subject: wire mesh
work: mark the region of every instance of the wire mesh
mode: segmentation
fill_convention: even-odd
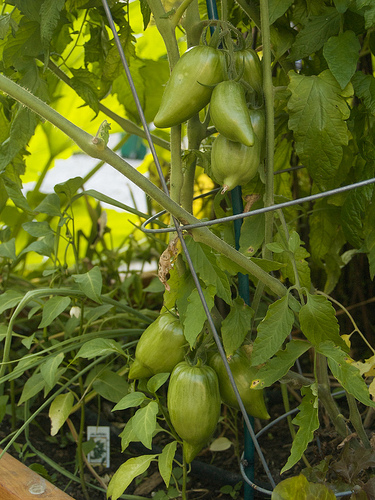
[[[152,222],[157,222],[157,218],[167,212],[164,210],[152,216],[142,224],[141,228],[144,232],[153,233],[176,232],[178,236],[207,318],[211,330],[231,383],[245,423],[265,472],[272,488],[275,488],[276,484],[268,466],[267,462],[259,444],[258,439],[266,430],[297,410],[291,410],[266,426],[259,433],[255,434],[229,366],[224,349],[217,331],[191,258],[183,236],[183,231],[191,229],[239,220],[247,217],[312,201],[375,183],[375,177],[335,189],[298,199],[247,212],[209,221],[203,221],[195,224],[185,225],[180,225],[176,218],[172,217],[173,227],[154,229],[147,229],[146,226]],[[151,135],[129,68],[113,19],[107,0],[102,0],[103,7],[111,29],[131,90],[158,173],[163,190],[170,197],[168,189],[152,139]],[[243,463],[240,463],[240,469],[245,481],[255,490],[266,495],[272,495],[272,491],[264,488],[254,483],[246,476]],[[346,496],[352,493],[351,491],[336,493],[336,497]],[[212,194],[218,190],[213,190],[196,198]]]

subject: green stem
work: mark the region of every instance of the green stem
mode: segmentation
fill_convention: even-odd
[[[85,426],[85,407],[83,403],[81,405],[81,412],[80,425],[77,443],[77,451],[80,477],[82,490],[86,500],[90,499],[87,488],[85,478],[84,469],[83,450],[82,445],[83,441],[83,437]],[[82,377],[80,377],[79,382],[81,390],[81,394],[83,394],[84,390]]]
[[[266,121],[266,149],[265,172],[265,194],[264,201],[266,207],[274,204],[274,99],[272,79],[271,54],[269,15],[268,0],[261,0],[260,4],[261,22],[261,28],[263,47],[263,87],[265,103]],[[265,244],[272,242],[273,232],[273,221],[274,213],[271,211],[265,213]],[[264,246],[264,257],[269,259],[272,258],[272,252]]]
[[[361,440],[365,448],[370,449],[372,448],[368,437],[365,431],[360,413],[359,412],[357,402],[353,395],[346,392],[346,397],[348,402],[350,413],[350,421],[356,431],[358,436]]]
[[[171,128],[171,162],[170,185],[170,196],[172,200],[179,204],[180,204],[181,191],[183,183],[182,161],[181,158],[181,125],[179,125]]]
[[[185,458],[183,458],[183,474],[182,493],[182,500],[188,500],[187,491],[187,474],[188,476],[187,464]]]
[[[3,75],[0,75],[0,90],[17,100],[53,124],[73,140],[84,152],[90,156],[106,162],[133,182],[171,214],[184,223],[195,224],[199,221],[167,196],[161,190],[108,147],[100,148],[92,142],[93,137],[72,123],[38,98]],[[249,259],[212,233],[207,227],[194,228],[192,233],[195,240],[205,244],[227,257],[243,268],[244,272],[252,275],[264,283],[275,295],[284,296],[287,290],[278,279],[274,278]]]
[[[185,11],[189,6],[192,2],[194,0],[183,0],[183,1],[171,18],[171,22],[174,27],[176,27]]]

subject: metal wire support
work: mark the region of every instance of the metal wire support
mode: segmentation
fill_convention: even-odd
[[[219,336],[215,327],[214,322],[204,296],[202,288],[186,245],[181,227],[176,219],[173,216],[173,222],[177,233],[195,284],[212,332],[219,351],[224,363],[229,378],[232,385],[241,411],[247,428],[254,443],[254,446],[258,454],[268,479],[273,487],[275,487],[275,482],[269,469],[262,451],[256,438],[255,433],[252,427],[232,374]],[[120,42],[107,0],[102,0],[102,2],[122,62],[142,124],[158,171],[164,192],[169,196],[168,190],[155,149],[153,145],[151,136],[130,72],[125,55]]]

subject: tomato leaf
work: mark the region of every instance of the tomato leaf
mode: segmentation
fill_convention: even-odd
[[[270,359],[280,348],[282,344],[291,331],[294,319],[294,315],[289,307],[288,300],[288,295],[286,295],[269,306],[266,316],[259,324],[257,330],[257,335],[254,344],[251,361],[253,366],[255,366],[263,363]]]
[[[316,346],[325,341],[330,340],[347,351],[347,347],[344,341],[339,334],[339,325],[335,314],[335,310],[327,298],[321,295],[313,295],[307,292],[307,303],[301,307],[299,314],[301,329],[304,334],[309,341]]]
[[[177,440],[172,442],[165,445],[161,453],[158,458],[158,465],[160,474],[164,481],[168,489],[171,478],[173,462],[177,446]]]
[[[184,335],[191,348],[193,348],[197,337],[201,332],[207,317],[197,290],[195,288],[188,297],[187,300],[187,307],[184,313],[181,317],[184,329]],[[202,290],[207,303],[209,310],[213,309],[214,303],[215,289],[212,285],[207,288]]]
[[[123,493],[133,480],[135,478],[147,470],[151,463],[158,455],[143,455],[128,460],[120,466],[113,476],[108,486],[107,493],[107,498],[111,497],[112,500],[117,500]]]
[[[318,352],[327,357],[329,367],[332,373],[346,391],[354,396],[360,402],[367,406],[375,407],[375,402],[371,400],[368,388],[357,367],[353,365],[353,361],[350,356],[331,341],[327,341],[321,343],[317,348]]]
[[[51,436],[55,436],[66,420],[69,416],[74,402],[74,397],[72,393],[68,392],[68,393],[57,395],[53,401],[50,406],[49,412],[49,416],[51,420]]]
[[[305,163],[311,176],[321,189],[327,189],[334,187],[333,182],[343,156],[343,146],[348,144],[348,132],[345,120],[349,118],[350,111],[345,100],[352,95],[352,87],[350,83],[343,91],[330,71],[326,70],[318,75],[310,76],[300,75],[289,71],[290,80],[289,89],[292,94],[288,104],[290,116],[289,127],[293,130],[296,141],[296,151],[303,163]]]
[[[147,449],[152,449],[152,440],[153,434],[156,428],[156,417],[158,413],[158,405],[155,401],[151,401],[147,406],[138,410],[137,411],[133,418],[132,427],[134,432],[137,437]]]
[[[253,380],[252,387],[254,389],[262,389],[270,386],[278,380],[285,376],[298,358],[311,347],[311,344],[305,341],[299,340],[293,340],[288,342],[284,350],[279,350],[274,357],[268,360],[264,366],[260,368],[257,374],[257,378]]]
[[[299,426],[299,429],[293,441],[291,452],[287,462],[280,472],[282,473],[288,470],[300,460],[309,443],[313,439],[314,431],[319,428],[318,407],[318,400],[317,391],[309,387],[301,387],[301,393],[303,396],[302,402],[298,407],[300,411],[293,420],[292,423]]]
[[[269,3],[269,23],[270,25],[274,23],[278,18],[282,16],[293,3],[293,0],[270,0]]]
[[[375,114],[375,77],[372,75],[366,75],[358,70],[355,74],[352,79],[353,86],[355,91],[355,95],[362,99],[364,104],[369,111],[373,114]]]
[[[273,489],[271,500],[288,500],[292,499],[299,500],[334,500],[336,497],[332,490],[323,484],[315,483],[310,483],[302,473],[300,475],[283,480]]]
[[[227,356],[232,355],[242,344],[251,326],[251,322],[254,312],[241,298],[236,298],[228,315],[221,324],[221,331],[224,348]]]
[[[350,81],[356,70],[357,64],[359,57],[359,52],[361,47],[357,37],[353,31],[348,30],[328,39],[324,46],[323,53],[329,68],[343,90]]]

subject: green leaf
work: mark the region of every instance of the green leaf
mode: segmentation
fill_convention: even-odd
[[[356,71],[356,69],[359,57],[359,52],[361,48],[358,38],[353,31],[349,30],[328,39],[324,46],[323,54],[332,73],[340,85],[343,90],[349,82]]]
[[[102,70],[103,72],[103,79],[113,82],[119,74],[123,72],[123,68],[119,52],[114,42],[112,40],[112,46],[107,53],[104,65]],[[118,33],[122,47],[123,47],[127,60],[133,59],[135,55],[135,46],[134,44],[135,40],[132,34],[130,26],[122,18],[123,25]]]
[[[338,12],[341,14],[345,13],[349,6],[351,2],[351,0],[334,0],[334,3]]]
[[[54,234],[53,231],[46,220],[41,222],[26,222],[22,224],[23,229],[29,234],[34,237],[38,237],[36,238],[47,236],[51,234]]]
[[[252,256],[260,249],[262,245],[264,240],[265,228],[265,214],[258,214],[244,219],[241,229],[240,242],[240,252],[247,256]]]
[[[143,26],[145,31],[150,21],[151,14],[151,10],[147,1],[148,0],[140,0],[140,7],[143,19]]]
[[[187,246],[196,271],[207,286],[213,285],[216,289],[218,296],[224,300],[227,304],[231,304],[232,300],[231,297],[230,284],[227,276],[223,270],[218,266],[215,254],[213,252],[208,246],[194,241],[190,236],[186,241]]]
[[[102,277],[101,272],[98,266],[94,266],[91,270],[84,274],[73,274],[72,277],[77,284],[79,288],[87,297],[96,302],[101,303],[101,298],[100,298],[102,287]]]
[[[335,310],[327,298],[321,295],[312,295],[307,292],[307,303],[300,308],[299,316],[301,329],[306,337],[314,346],[318,346],[322,342],[329,340],[346,350],[348,349],[344,341],[339,334],[339,325],[335,314]]]
[[[112,402],[117,403],[128,393],[128,383],[124,377],[117,374],[109,370],[106,370],[97,377],[93,383],[93,389],[99,394],[106,399]]]
[[[31,377],[27,379],[25,384],[24,384],[21,396],[18,405],[20,405],[34,396],[43,390],[45,386],[45,382],[43,377],[42,377],[41,373],[36,373],[34,372]]]
[[[365,24],[365,28],[368,29],[374,26],[375,24],[375,6],[372,0],[356,0],[357,7],[360,9],[363,8],[364,10]]]
[[[302,473],[300,475],[286,479],[277,484],[272,493],[271,500],[335,500],[335,495],[332,490],[323,484],[315,483],[310,483]]]
[[[44,0],[40,10],[40,29],[42,41],[46,46],[51,41],[54,31],[57,26],[60,19],[60,13],[63,8],[65,4],[65,0]]]
[[[269,23],[270,25],[274,23],[278,18],[282,16],[293,3],[293,0],[270,0],[269,3]]]
[[[347,392],[355,397],[360,402],[367,406],[375,407],[375,402],[371,400],[368,388],[357,367],[353,365],[353,361],[348,354],[340,349],[340,347],[329,341],[326,341],[317,346],[317,351],[327,357],[329,367],[333,375]]]
[[[160,474],[164,481],[168,489],[172,472],[173,462],[177,446],[177,440],[172,442],[165,445],[161,453],[158,458],[158,465]]]
[[[343,146],[348,144],[348,131],[345,120],[349,118],[350,111],[345,100],[352,94],[352,88],[350,84],[343,91],[329,70],[325,70],[317,76],[307,76],[289,72],[290,81],[289,88],[292,94],[288,104],[290,118],[289,127],[293,130],[296,143],[296,151],[302,161],[307,167],[310,174],[319,187],[324,190],[335,187],[334,183],[336,172],[340,165],[343,155]]]
[[[340,209],[332,205],[328,204],[326,199],[315,202],[314,209],[309,218],[310,230],[310,245],[312,256],[315,260],[321,260],[330,250],[341,232],[340,215]]]
[[[21,251],[20,256],[25,254],[33,251],[43,256],[51,257],[53,253],[54,249],[54,235],[52,234],[39,240],[33,242]]]
[[[292,49],[288,57],[288,59],[295,61],[306,57],[318,51],[330,37],[338,34],[340,27],[340,15],[335,8],[327,8],[323,14],[311,17],[307,23],[298,34],[295,41],[292,46]]]
[[[29,214],[33,214],[33,212],[21,190],[19,183],[5,175],[2,178],[6,192],[15,205],[23,211]]]
[[[49,356],[46,361],[42,363],[40,368],[40,372],[48,388],[52,389],[56,384],[62,372],[58,370],[60,366],[64,359],[64,353],[60,353],[53,356]]]
[[[280,348],[286,338],[290,334],[294,320],[294,315],[292,311],[289,307],[288,299],[288,295],[284,296],[269,306],[267,313],[263,320],[259,324],[257,330],[257,336],[254,343],[251,360],[252,365],[255,366],[263,363],[270,359]]]
[[[85,308],[85,313],[84,315],[86,320],[90,323],[94,322],[95,321],[99,318],[104,315],[108,312],[113,308],[113,305],[107,304],[102,304],[104,305],[94,307],[92,308]]]
[[[24,65],[29,57],[36,57],[43,52],[43,48],[40,36],[40,26],[39,22],[29,20],[25,17],[23,17],[20,22],[15,37],[11,36],[7,39],[2,58],[6,68],[8,68],[16,64]],[[28,2],[29,4],[35,2]]]
[[[126,357],[125,353],[121,347],[119,343],[111,339],[98,338],[87,341],[80,349],[74,358],[80,358],[78,357],[89,359],[100,356],[114,354],[119,354]]]
[[[111,411],[115,411],[122,410],[133,407],[140,406],[146,398],[145,394],[141,392],[133,392],[128,394],[119,401]]]
[[[316,391],[313,391],[311,387],[301,387],[301,393],[303,397],[301,404],[298,407],[300,411],[293,420],[292,423],[299,426],[299,430],[293,440],[293,442],[290,455],[287,462],[280,472],[282,473],[288,470],[300,460],[308,445],[314,437],[314,431],[319,428],[318,407],[318,397]]]
[[[366,250],[369,263],[370,271],[370,277],[373,281],[375,274],[375,204],[371,204],[369,208],[365,222],[364,229]]]
[[[74,397],[72,393],[68,392],[69,393],[57,395],[53,401],[50,406],[49,412],[49,416],[51,420],[51,436],[55,436],[69,416],[73,406],[74,401]]]
[[[156,418],[159,410],[158,405],[155,401],[151,401],[148,405],[143,408],[139,409],[134,416],[132,424],[134,433],[146,448],[151,449],[152,447],[152,440],[153,434],[156,428]]]
[[[184,335],[191,348],[193,348],[197,337],[201,332],[204,325],[207,319],[201,300],[196,289],[194,289],[188,297],[187,300],[187,307],[183,314],[180,314],[183,325]],[[209,286],[207,289],[202,290],[210,312],[214,305],[215,290],[213,286]]]
[[[135,478],[147,470],[152,460],[154,460],[157,455],[145,455],[129,459],[120,466],[113,476],[108,486],[107,494],[107,498],[111,497],[112,500],[117,500],[124,492],[133,480]]]
[[[70,305],[71,301],[70,297],[54,296],[46,302],[44,306],[43,305],[42,319],[38,327],[39,328],[44,328],[48,326]]]
[[[2,395],[4,396],[0,396],[0,424],[6,414],[6,406],[8,402],[9,396],[7,395]]]
[[[352,83],[355,91],[355,95],[362,99],[364,104],[371,114],[375,115],[375,79],[373,75],[367,75],[359,71],[355,73],[352,79]]]
[[[56,194],[65,194],[70,201],[74,195],[79,188],[82,187],[83,181],[82,177],[77,176],[79,177],[72,178],[67,180],[67,181],[57,184],[54,186],[54,190]]]
[[[91,108],[95,113],[95,117],[99,112],[99,108],[98,89],[100,85],[100,80],[98,76],[91,72],[86,69],[81,68],[77,69],[71,68],[73,75],[70,81],[72,87],[76,92]]]
[[[8,241],[0,244],[0,257],[2,257],[7,258],[11,260],[15,260],[16,258],[15,238],[13,238]]]
[[[139,442],[139,440],[136,435],[133,429],[133,422],[134,416],[127,421],[127,422],[125,427],[121,433],[120,434],[121,442],[121,446],[122,452],[124,452],[131,442]]]
[[[284,350],[279,350],[274,357],[268,360],[264,366],[257,372],[257,378],[253,380],[251,388],[256,389],[262,389],[270,386],[286,375],[297,359],[311,347],[311,343],[301,340],[293,340],[288,342]]]
[[[61,217],[61,210],[60,199],[58,195],[54,193],[47,195],[44,199],[35,209],[35,213],[44,213],[50,216],[56,216]]]
[[[227,356],[231,356],[242,344],[251,327],[251,322],[254,312],[242,299],[238,297],[234,301],[229,313],[222,323],[221,330],[224,348]]]
[[[147,383],[147,389],[150,393],[155,394],[158,390],[168,379],[170,375],[170,373],[158,373],[150,378]]]

